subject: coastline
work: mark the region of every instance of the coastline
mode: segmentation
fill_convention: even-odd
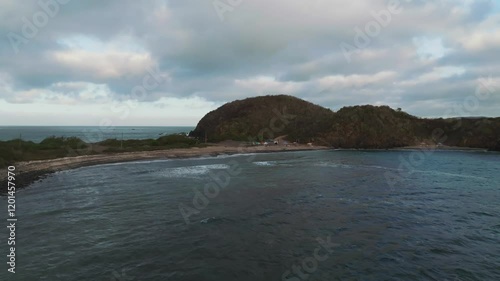
[[[22,162],[15,163],[14,166],[16,167],[15,174],[16,191],[22,189],[39,180],[55,172],[96,165],[147,160],[176,159],[192,158],[208,156],[227,155],[251,153],[261,153],[284,152],[301,151],[330,150],[331,148],[323,146],[293,145],[285,146],[281,145],[257,146],[244,147],[236,143],[222,143],[201,148],[196,147],[192,148],[133,152],[129,152],[106,154],[88,155]],[[7,191],[7,167],[0,169],[0,184],[3,186],[0,192],[0,196],[4,196]]]
[[[488,150],[482,148],[454,147],[431,145],[421,145],[401,147],[385,149],[336,149],[331,147],[321,146],[295,145],[284,146],[280,145],[258,146],[242,146],[240,142],[228,141],[204,147],[183,148],[149,151],[127,152],[77,156],[51,159],[20,162],[13,164],[16,168],[15,173],[16,190],[22,189],[37,181],[42,179],[55,172],[96,165],[129,162],[145,160],[178,159],[192,158],[223,155],[230,155],[252,153],[264,153],[323,150],[368,150],[401,151],[424,150],[447,151],[463,151],[480,152]],[[5,196],[7,191],[7,167],[0,169],[0,183],[2,187],[0,191],[0,196]]]

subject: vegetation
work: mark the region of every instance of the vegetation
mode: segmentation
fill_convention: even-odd
[[[308,142],[313,136],[317,136],[321,131],[330,121],[333,111],[291,96],[280,95],[278,96],[267,96],[250,98],[243,100],[238,100],[224,105],[218,109],[209,113],[201,119],[196,128],[189,135],[202,140],[206,140],[210,142],[216,142],[225,140],[246,141],[261,141],[265,139],[274,138],[283,135],[287,135],[289,139],[304,142]]]
[[[375,148],[379,149],[406,146],[414,144],[418,141],[414,133],[418,130],[419,119],[404,112],[400,111],[395,111],[387,106],[378,107],[377,106],[361,106],[347,107],[343,108],[333,115],[333,120],[325,130],[320,139],[325,143],[334,147],[353,148]]]
[[[167,135],[156,139],[134,140],[124,140],[110,139],[95,143],[87,143],[76,137],[49,137],[38,143],[16,139],[8,141],[0,141],[0,169],[19,161],[25,161],[49,159],[105,153],[121,152],[140,151],[180,148],[187,148],[195,146],[201,146],[197,140],[181,135]]]
[[[399,108],[395,110],[387,106],[375,106],[367,105],[361,106],[345,107],[336,112],[291,96],[280,95],[249,98],[228,103],[209,113],[201,119],[196,128],[189,134],[202,141],[206,140],[214,142],[225,140],[260,140],[285,135],[288,141],[313,142],[323,145],[346,148],[388,148],[426,144],[440,144],[451,146],[483,148],[494,150],[500,150],[500,118],[471,118],[427,119],[419,118],[406,113]],[[287,122],[281,121],[284,114]]]
[[[175,134],[161,137],[157,139],[129,140],[125,140],[109,139],[102,142],[96,144],[105,148],[103,152],[145,151],[154,150],[164,149],[185,148],[196,146],[199,142],[195,139],[184,136],[184,135]]]
[[[18,161],[38,160],[92,154],[183,148],[202,146],[205,141],[216,142],[225,140],[248,141],[260,141],[282,137],[292,142],[297,141],[301,143],[314,142],[321,145],[346,148],[387,148],[426,144],[441,144],[451,146],[483,148],[500,151],[500,118],[475,118],[423,119],[408,114],[400,109],[394,110],[387,106],[373,106],[369,105],[345,107],[336,112],[291,96],[280,95],[250,98],[229,103],[209,113],[200,120],[196,128],[190,133],[190,137],[181,134],[163,136],[157,139],[127,140],[110,139],[96,143],[87,143],[78,138],[50,137],[39,143],[17,139],[6,141],[0,141],[0,168]]]

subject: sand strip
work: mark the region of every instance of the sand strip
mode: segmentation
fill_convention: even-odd
[[[258,146],[252,146],[248,147],[238,146],[215,145],[201,148],[177,149],[119,153],[109,154],[87,155],[81,156],[23,162],[15,163],[16,181],[16,190],[26,187],[36,181],[41,179],[51,173],[59,171],[94,165],[144,160],[172,159],[179,158],[190,158],[208,156],[215,156],[223,154],[265,153],[274,152],[317,150],[326,150],[331,148],[319,146],[296,145],[284,146],[280,145]],[[7,173],[7,169],[0,169],[0,183],[2,186],[0,194],[5,195],[7,190],[7,183],[6,179]]]

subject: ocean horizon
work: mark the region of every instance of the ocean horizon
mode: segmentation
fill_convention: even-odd
[[[51,136],[62,137],[77,137],[86,142],[93,143],[109,139],[155,139],[164,135],[183,133],[188,133],[196,127],[192,126],[112,126],[108,127],[94,126],[0,126],[0,141],[6,141],[20,138],[25,141],[31,141],[38,143],[44,139]]]

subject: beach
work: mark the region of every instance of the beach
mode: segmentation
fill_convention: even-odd
[[[262,153],[311,150],[327,150],[332,148],[321,146],[313,146],[300,144],[284,145],[269,145],[247,146],[242,142],[236,142],[228,141],[200,148],[196,147],[183,149],[175,149],[117,153],[90,155],[86,155],[43,160],[30,161],[15,163],[16,185],[17,190],[21,189],[42,178],[54,172],[94,165],[125,162],[147,160],[171,159],[182,158],[190,158],[221,155],[226,154]],[[7,186],[6,180],[7,176],[7,167],[0,170],[0,181],[2,185],[2,189],[1,194],[6,194]]]
[[[180,149],[173,149],[115,153],[108,153],[92,155],[86,155],[43,160],[27,161],[14,164],[16,177],[16,189],[18,190],[27,186],[36,181],[41,179],[50,174],[59,171],[94,165],[135,161],[148,160],[191,158],[213,156],[228,154],[263,153],[295,151],[322,150],[328,150],[333,148],[324,146],[312,146],[303,144],[277,145],[267,145],[247,146],[245,142],[227,141],[216,144],[211,144],[206,147],[196,147]],[[416,145],[389,149],[392,150],[435,150],[439,151],[443,150],[456,151],[485,151],[485,149],[478,148],[456,147],[429,145]],[[0,180],[2,187],[0,194],[5,195],[7,188],[7,167],[0,169]],[[349,150],[359,150],[357,149],[346,149]]]

